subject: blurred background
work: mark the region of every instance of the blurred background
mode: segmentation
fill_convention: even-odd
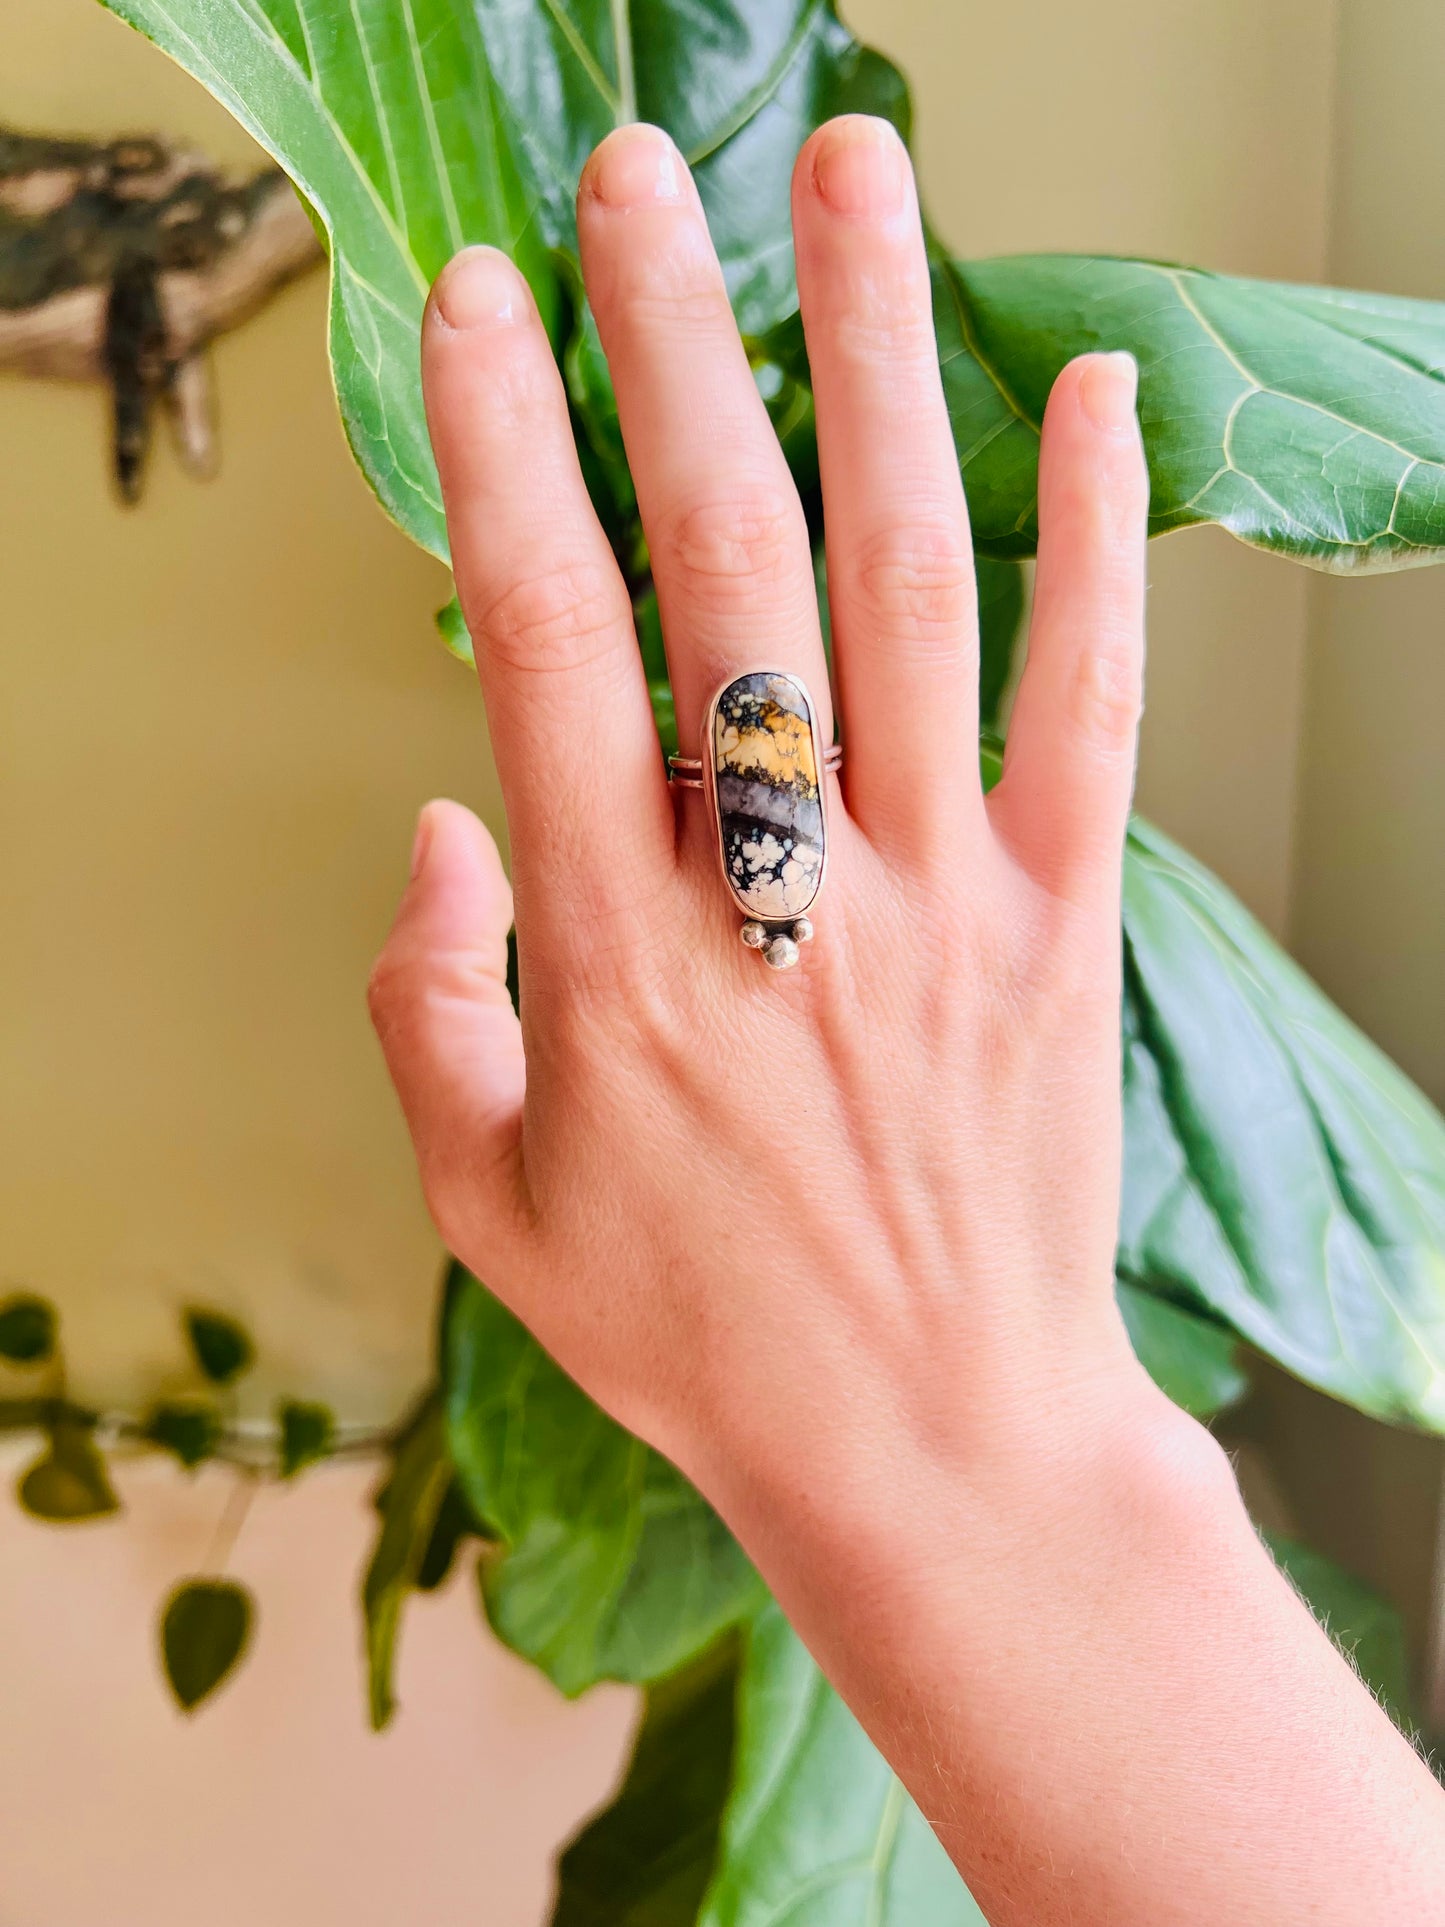
[[[140,507],[120,508],[109,485],[105,396],[97,389],[0,378],[0,1282],[44,1292],[63,1308],[73,1390],[94,1400],[143,1401],[181,1372],[176,1308],[198,1298],[244,1315],[259,1344],[258,1401],[282,1389],[327,1399],[348,1419],[389,1421],[424,1378],[439,1257],[363,1005],[363,981],[405,876],[413,814],[433,793],[461,797],[502,828],[480,700],[431,627],[448,580],[385,521],[350,462],[325,363],[325,275],[314,273],[217,346],[222,474],[198,487],[160,447]],[[249,1665],[192,1724],[175,1712],[154,1660],[155,1601],[203,1556],[228,1479],[146,1463],[124,1482],[125,1519],[61,1531],[0,1505],[0,1927],[235,1927],[261,1919],[534,1927],[544,1917],[554,1846],[610,1785],[635,1712],[620,1688],[571,1705],[480,1633],[468,1580],[412,1606],[403,1635],[400,1718],[382,1739],[366,1732],[355,1591],[371,1532],[368,1468],[331,1469],[255,1503],[232,1564],[259,1595],[265,1627]],[[923,189],[936,223],[960,254],[1060,249],[1140,253],[1246,274],[1445,297],[1445,12],[1424,0],[1216,0],[1206,8],[1123,0],[999,10],[922,0],[853,0],[846,17],[912,78]],[[1153,544],[1149,686],[1139,804],[1213,867],[1438,1104],[1444,1097],[1445,571],[1335,581],[1253,554],[1211,529]],[[1439,1595],[1440,1445],[1381,1429],[1261,1369],[1261,1388],[1229,1426],[1264,1505],[1402,1605],[1418,1677],[1445,1728]],[[0,0],[0,123],[43,134],[161,133],[241,164],[254,150],[203,90],[89,0]]]

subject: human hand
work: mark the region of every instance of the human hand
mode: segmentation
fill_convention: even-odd
[[[798,281],[816,394],[837,694],[849,760],[829,799],[829,875],[800,968],[779,976],[739,944],[704,797],[667,788],[624,586],[581,482],[562,384],[525,283],[496,251],[469,249],[437,281],[422,351],[428,414],[511,830],[523,1007],[519,1026],[503,980],[512,900],[495,846],[469,812],[436,802],[419,824],[414,876],[371,984],[372,1010],[413,1136],[427,1200],[444,1239],[598,1401],[725,1501],[733,1481],[844,1461],[868,1413],[916,1438],[993,1451],[1047,1414],[1055,1443],[1147,1397],[1113,1305],[1112,1264],[1119,1178],[1119,883],[1142,675],[1146,484],[1128,356],[1086,356],[1058,378],[1042,431],[1037,582],[1028,656],[1000,784],[985,801],[978,776],[974,567],[965,503],[937,365],[923,237],[906,150],[885,123],[852,117],[821,128],[799,156],[793,188]],[[637,126],[610,135],[585,169],[577,205],[585,281],[608,357],[653,563],[684,752],[718,683],[763,659],[802,676],[831,741],[828,683],[802,511],[747,363],[691,178],[663,134]]]

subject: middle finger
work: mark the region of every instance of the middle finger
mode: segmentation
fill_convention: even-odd
[[[699,198],[682,157],[662,130],[637,124],[617,130],[592,155],[579,186],[578,221],[585,281],[616,389],[619,416],[650,550],[684,755],[694,753],[707,703],[720,684],[743,669],[775,666],[801,677],[811,690],[824,743],[832,739],[831,711],[805,519],[790,474],[743,350]]]

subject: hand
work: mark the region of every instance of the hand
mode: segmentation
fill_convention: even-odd
[[[829,876],[801,968],[776,975],[738,943],[739,916],[721,888],[705,796],[666,787],[626,593],[581,481],[561,382],[524,281],[496,251],[468,250],[440,277],[426,316],[423,373],[461,600],[473,638],[511,827],[523,1004],[519,1028],[503,983],[511,899],[496,849],[474,817],[444,802],[423,813],[412,882],[372,983],[372,1005],[442,1237],[602,1404],[708,1485],[798,1451],[840,1450],[835,1416],[860,1400],[949,1438],[966,1410],[986,1438],[1006,1437],[1045,1399],[1059,1428],[1076,1402],[1090,1425],[1138,1381],[1112,1298],[1119,1170],[1119,878],[1141,688],[1146,485],[1128,356],[1086,356],[1059,377],[1042,432],[1036,607],[1002,783],[985,802],[978,777],[974,571],[966,508],[938,370],[923,240],[907,153],[886,124],[856,117],[822,128],[800,154],[793,185],[798,277],[817,402],[837,687],[848,761],[831,805]],[[737,334],[698,198],[679,154],[659,131],[633,126],[605,140],[585,170],[577,204],[584,273],[613,377],[655,573],[684,750],[692,751],[713,688],[761,658],[800,674],[833,730],[804,517]]]
[[[423,332],[428,415],[511,828],[523,1006],[519,1027],[503,979],[512,900],[496,849],[472,815],[444,802],[422,813],[412,881],[372,982],[372,1006],[441,1235],[599,1402],[675,1460],[724,1513],[800,1632],[938,1830],[995,1927],[1133,1927],[1440,1920],[1440,1791],[1288,1591],[1253,1533],[1219,1448],[1153,1390],[1131,1356],[1111,1294],[1119,1170],[1120,866],[1140,703],[1146,486],[1128,357],[1087,356],[1059,376],[1041,432],[1036,600],[1002,781],[985,800],[977,775],[975,591],[967,516],[936,361],[924,250],[907,156],[889,128],[855,118],[819,130],[793,179],[797,271],[816,397],[838,699],[848,762],[830,811],[830,872],[800,968],[776,975],[740,945],[701,794],[666,788],[626,594],[580,478],[562,385],[525,285],[500,255],[469,250],[438,281]],[[630,127],[604,141],[583,175],[578,209],[585,282],[607,352],[655,574],[684,748],[722,680],[762,661],[801,674],[827,712],[827,683],[803,516],[744,356],[692,182],[661,134]]]

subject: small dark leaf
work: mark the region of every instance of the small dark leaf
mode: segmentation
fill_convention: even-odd
[[[278,1412],[280,1435],[280,1468],[282,1478],[290,1479],[307,1466],[324,1458],[330,1450],[335,1431],[334,1415],[325,1404],[294,1401],[282,1402]]]
[[[107,1516],[119,1510],[119,1503],[111,1485],[105,1463],[88,1430],[69,1421],[58,1423],[51,1434],[45,1454],[28,1469],[19,1482],[18,1497],[23,1508],[34,1516],[54,1523],[74,1523]]]
[[[184,1315],[185,1328],[197,1363],[206,1377],[216,1385],[226,1385],[247,1370],[253,1361],[254,1349],[249,1335],[237,1322],[222,1314],[198,1308],[188,1308]]]
[[[189,1470],[212,1456],[221,1432],[221,1418],[215,1407],[201,1401],[163,1403],[154,1409],[146,1423],[145,1436],[153,1443],[170,1452]]]
[[[428,1592],[436,1591],[449,1576],[462,1543],[471,1537],[488,1538],[478,1525],[459,1483],[454,1477],[446,1490],[431,1537],[418,1569],[416,1583],[417,1590]]]
[[[1273,1555],[1318,1620],[1397,1723],[1408,1731],[1414,1722],[1404,1628],[1398,1611],[1363,1583],[1311,1548],[1276,1533],[1262,1534]]]
[[[0,1302],[0,1358],[15,1364],[35,1364],[46,1360],[53,1354],[57,1321],[53,1307],[42,1299],[29,1295],[17,1294]]]
[[[363,1585],[371,1721],[375,1731],[385,1727],[395,1711],[392,1677],[400,1617],[407,1595],[417,1586],[453,1473],[446,1442],[445,1425],[439,1396],[433,1392],[421,1401],[394,1445],[391,1468],[375,1502],[383,1520]]]
[[[737,1637],[725,1636],[689,1666],[647,1689],[644,1717],[626,1774],[611,1804],[590,1821],[563,1851],[558,1864],[558,1893],[550,1927],[694,1927],[717,1857],[721,1818],[730,1790],[736,1726],[735,1707],[740,1657]]]
[[[236,1667],[244,1652],[253,1625],[254,1609],[250,1594],[238,1584],[225,1580],[200,1579],[183,1582],[170,1596],[161,1623],[162,1656],[166,1677],[181,1708],[189,1714],[214,1691]]]

